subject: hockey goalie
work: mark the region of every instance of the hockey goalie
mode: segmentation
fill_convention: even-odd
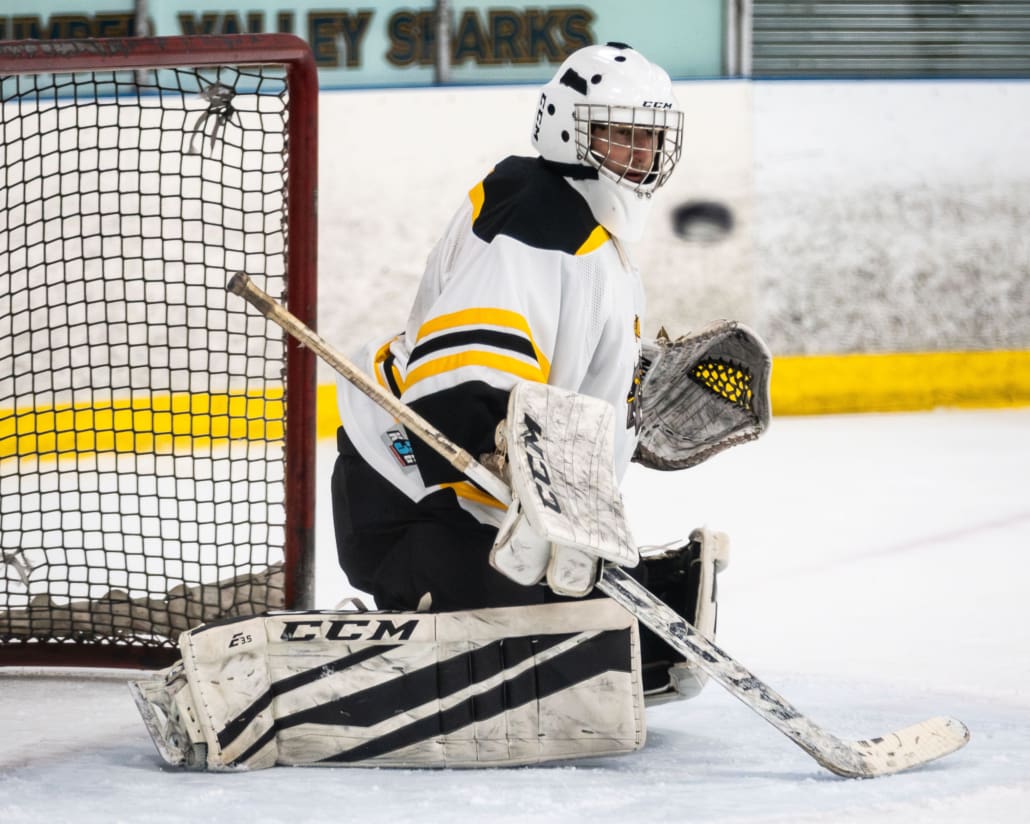
[[[251,769],[279,764],[460,767],[524,764],[632,752],[645,744],[645,704],[696,696],[706,677],[594,586],[602,564],[619,564],[709,638],[716,630],[716,576],[728,564],[728,538],[703,528],[667,548],[636,548],[618,487],[631,460],[657,470],[682,470],[762,434],[769,421],[769,352],[755,334],[737,322],[719,321],[690,336],[642,341],[643,289],[627,245],[641,238],[653,196],[669,178],[681,153],[683,119],[667,74],[624,43],[577,50],[542,90],[530,133],[537,157],[506,157],[470,190],[432,253],[403,333],[367,344],[358,361],[378,384],[501,477],[512,493],[507,504],[475,484],[350,381],[340,382],[339,452],[331,483],[339,562],[354,587],[373,596],[376,608],[275,614],[203,625],[180,636],[181,661],[152,679],[134,683],[132,690],[157,747],[167,762],[211,769]]]

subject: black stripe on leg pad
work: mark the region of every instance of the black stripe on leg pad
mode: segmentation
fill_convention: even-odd
[[[630,629],[606,631],[465,701],[322,761],[334,763],[350,763],[366,760],[457,731],[475,722],[488,720],[505,712],[548,697],[609,671],[630,672],[632,667],[629,635]],[[521,658],[535,643],[545,639],[514,639],[504,642],[518,648],[514,657]],[[504,660],[505,668],[511,667],[513,661]],[[354,725],[353,717],[348,724]]]
[[[552,635],[502,639],[471,651],[401,675],[388,681],[306,710],[275,719],[271,727],[235,759],[234,763],[245,763],[271,741],[279,731],[303,724],[333,726],[370,727],[432,701],[438,700],[498,674],[574,637],[576,632]],[[320,666],[275,683],[269,691],[228,724],[217,736],[223,749],[239,736],[258,714],[270,704],[273,698],[351,666],[356,666],[397,647],[393,645],[370,647],[326,665]]]
[[[366,661],[395,649],[399,645],[377,645],[364,648],[355,653],[321,665],[314,669],[303,672],[271,684],[269,689],[242,712],[226,724],[218,733],[217,740],[223,749],[233,742],[259,714],[270,705],[273,699],[278,696],[333,674],[361,664]]]
[[[303,724],[343,725],[361,727],[370,727],[432,701],[444,698],[472,685],[495,676],[574,636],[570,633],[529,638],[502,639],[471,651],[411,672],[376,686],[347,695],[318,707],[313,707],[276,720],[277,728],[282,729]]]
[[[267,744],[280,730],[303,724],[338,725],[369,727],[430,701],[445,697],[473,684],[487,679],[573,637],[575,633],[503,639],[472,651],[402,675],[383,683],[306,710],[276,719],[271,727],[233,762],[244,763]],[[219,732],[217,739],[223,749],[227,748],[275,698],[320,679],[366,662],[396,649],[398,645],[373,645],[355,653],[276,682],[260,697]]]

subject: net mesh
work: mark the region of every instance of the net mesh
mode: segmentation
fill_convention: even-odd
[[[285,294],[287,236],[286,185],[288,98],[284,67],[221,68],[12,76],[3,79],[0,161],[0,642],[172,645],[177,633],[204,620],[283,606],[285,354],[281,335],[224,288],[234,270],[248,270],[271,295]]]

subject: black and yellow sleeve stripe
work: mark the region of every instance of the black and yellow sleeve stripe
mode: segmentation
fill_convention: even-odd
[[[535,342],[528,323],[521,314],[510,310],[483,307],[464,310],[430,319],[419,329],[415,346],[408,360],[406,373],[400,387],[403,391],[426,379],[466,367],[482,367],[503,372],[519,379],[547,383],[550,371],[550,362]]]

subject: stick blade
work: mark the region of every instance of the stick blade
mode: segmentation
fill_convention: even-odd
[[[828,732],[799,711],[783,697],[700,633],[621,568],[606,564],[597,584],[598,588],[634,615],[667,643],[782,733],[825,768],[842,777],[869,778],[896,773],[922,765],[958,750],[969,741],[969,729],[962,722],[946,717],[936,717],[871,740],[846,741]]]
[[[950,754],[963,747],[970,740],[970,731],[960,720],[938,716],[877,738],[850,742],[833,752],[811,753],[821,765],[840,776],[855,778],[870,778],[897,773],[920,766]]]

